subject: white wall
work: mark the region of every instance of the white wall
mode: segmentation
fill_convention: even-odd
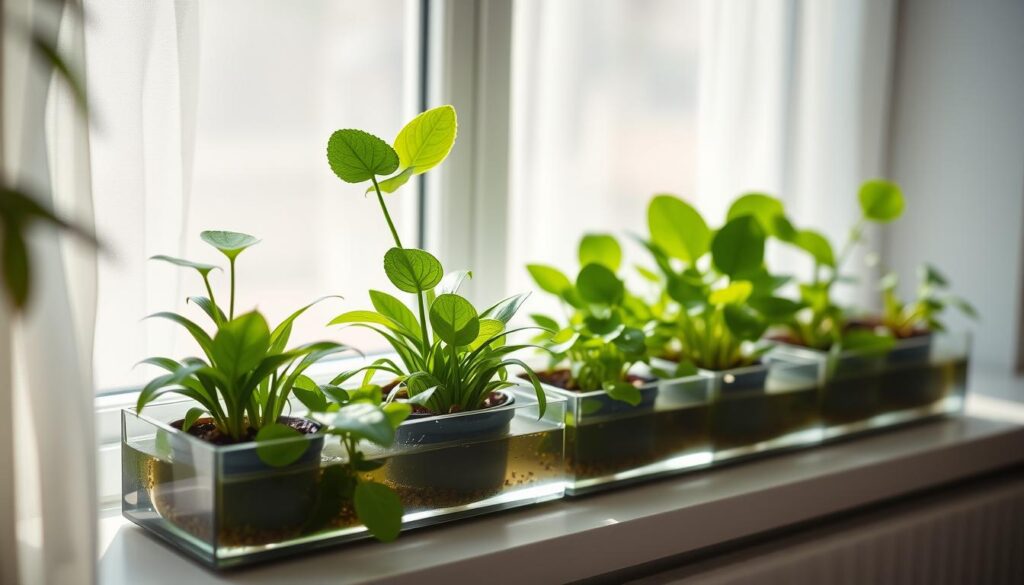
[[[982,314],[982,321],[974,325],[976,362],[1010,370],[1017,361],[1019,324],[1021,319],[1022,229],[1024,222],[1024,0],[903,0],[899,16],[890,151],[890,176],[902,184],[908,201],[907,216],[886,230],[884,247],[886,262],[911,281],[915,266],[924,259],[938,265],[953,282],[956,289],[974,303]],[[958,317],[949,321],[957,328],[968,325]]]

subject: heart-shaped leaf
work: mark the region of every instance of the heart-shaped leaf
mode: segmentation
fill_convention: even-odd
[[[897,219],[903,212],[905,205],[904,199],[900,188],[897,184],[882,180],[872,180],[864,183],[859,190],[858,197],[864,218],[874,221],[884,223]]]
[[[380,138],[363,131],[354,129],[342,129],[333,133],[328,141],[327,156],[330,167],[339,178],[348,183],[362,183],[376,176],[387,176],[399,168],[399,157],[393,148]]]
[[[835,259],[832,247],[828,240],[824,236],[817,232],[812,230],[805,229],[797,231],[792,241],[797,246],[810,254],[816,263],[826,266],[835,267]]]
[[[711,238],[711,232],[701,215],[691,206],[675,196],[669,195],[657,195],[651,201],[648,207],[648,224],[652,240],[655,245],[671,256],[692,264],[708,251]]]
[[[739,339],[744,340],[753,341],[759,339],[765,332],[767,328],[767,323],[752,309],[748,306],[736,304],[725,305],[724,312],[724,317],[726,325],[732,334]]]
[[[470,345],[477,337],[480,331],[480,322],[475,309],[469,301],[460,296],[453,294],[444,294],[438,296],[431,305],[429,315],[431,325],[438,338],[449,345],[458,346]]]
[[[621,247],[616,239],[612,236],[604,234],[587,234],[582,239],[579,246],[579,262],[581,266],[593,263],[602,264],[614,272],[619,269],[622,257]]]
[[[613,305],[621,301],[624,293],[624,284],[611,270],[602,264],[588,264],[582,269],[577,277],[576,288],[583,300],[591,303]]]
[[[209,230],[201,232],[200,236],[203,241],[218,249],[227,257],[232,260],[240,254],[245,249],[260,242],[260,240],[250,235],[242,233],[236,232],[217,230]]]
[[[448,104],[422,112],[402,128],[394,142],[395,147],[402,169],[413,168],[413,174],[421,174],[440,164],[448,155],[454,144],[457,132],[457,119],[455,109]]]
[[[272,467],[283,467],[291,464],[298,460],[306,451],[309,447],[309,441],[300,439],[304,437],[302,433],[292,427],[278,423],[272,423],[260,429],[256,437],[256,448],[257,454],[261,461]]]
[[[711,245],[713,263],[718,270],[731,277],[736,277],[755,272],[760,268],[763,262],[765,234],[756,218],[748,215],[738,217],[730,221],[716,233]]]
[[[398,289],[410,293],[420,293],[434,288],[441,280],[443,276],[443,268],[440,262],[432,255],[422,250],[416,249],[390,248],[384,256],[384,269],[387,276]]]
[[[356,485],[353,501],[356,513],[359,519],[373,536],[379,540],[385,542],[394,540],[400,534],[403,510],[400,498],[392,489],[385,485],[379,483],[367,481],[361,481]]]

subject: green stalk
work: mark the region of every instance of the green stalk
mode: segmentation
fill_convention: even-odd
[[[207,274],[203,274],[202,277],[212,305],[214,306],[213,315],[214,320],[217,327],[220,328],[221,322],[219,311],[219,307],[217,306],[211,286],[209,282]]]
[[[395,242],[398,248],[403,248],[396,229],[387,208],[375,177],[371,175],[371,180],[380,205]]]
[[[230,295],[229,316],[229,320],[233,320],[234,316],[235,296],[236,273],[235,268],[235,258],[231,257],[229,262],[230,266]]]

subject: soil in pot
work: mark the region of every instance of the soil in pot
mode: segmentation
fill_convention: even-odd
[[[658,428],[687,423],[680,421],[658,423],[657,417],[666,418],[678,411],[659,413],[654,410],[656,392],[643,392],[643,402],[635,406],[613,399],[605,394],[580,400],[580,408],[583,412],[566,426],[566,464],[575,480],[582,480],[602,477],[648,465],[658,460],[663,454],[659,449]],[[572,385],[570,371],[566,369],[537,372],[542,382],[565,390],[580,391]],[[627,381],[639,387],[653,380],[630,374]]]
[[[725,373],[720,383],[719,392],[712,408],[712,441],[716,450],[721,451],[751,446],[770,441],[813,426],[817,420],[820,389],[816,387],[777,393],[767,393],[766,388],[767,370],[761,369],[749,372]]]
[[[483,408],[468,414],[437,415],[417,405],[409,420],[422,422],[401,425],[396,432],[396,446],[403,449],[403,453],[389,458],[384,468],[385,481],[397,490],[404,504],[429,508],[458,506],[485,499],[501,492],[506,485],[511,439],[508,432],[516,410],[500,407],[513,405],[514,396],[503,392],[494,392],[487,399]],[[384,387],[384,392],[390,392],[392,385]]]
[[[203,501],[203,486],[213,481],[213,459],[197,462],[187,441],[176,437],[171,440],[172,461],[162,461],[140,453],[148,461],[141,461],[141,470],[147,470],[150,496],[155,508],[168,520],[198,537],[212,542],[212,522],[217,521],[216,538],[219,545],[263,544],[282,540],[300,533],[315,504],[320,476],[320,457],[324,442],[323,436],[310,440],[306,452],[295,462],[283,467],[273,467],[260,460],[254,449],[220,454],[220,468],[213,494]],[[189,434],[215,445],[229,445],[233,442],[219,433],[210,419],[200,419],[188,430]],[[320,430],[320,424],[301,418],[283,417],[278,421],[306,434],[313,434]],[[180,430],[183,420],[171,424]],[[249,442],[255,437],[255,430],[250,430]]]

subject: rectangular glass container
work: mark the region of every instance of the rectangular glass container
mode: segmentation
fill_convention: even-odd
[[[822,366],[822,413],[827,438],[838,437],[961,411],[965,401],[967,371],[971,340],[968,334],[943,332],[897,340],[894,347],[886,353],[868,353],[849,350],[834,356],[829,352],[782,344],[774,350],[774,354],[816,359]]]
[[[701,375],[675,379],[652,380],[640,387],[641,402],[636,406],[610,398],[603,390],[579,392],[544,384],[546,391],[566,400],[565,427],[565,459],[567,479],[566,493],[570,495],[579,495],[641,480],[705,466],[711,462],[711,450],[708,432],[709,418],[709,380]]]
[[[305,454],[287,467],[271,468],[260,461],[256,443],[216,446],[170,426],[184,416],[192,401],[148,405],[143,415],[131,409],[122,410],[122,509],[124,516],[211,568],[231,567],[370,537],[355,517],[352,504],[337,488],[348,460],[336,436],[311,435],[277,442],[306,445]],[[436,524],[458,518],[561,498],[565,488],[563,451],[566,400],[549,394],[545,416],[539,417],[538,402],[531,387],[506,389],[515,399],[509,404],[485,410],[405,421],[398,430],[394,446],[384,449],[364,443],[366,458],[383,464],[362,476],[390,486],[397,492],[404,506],[403,529]]]
[[[818,444],[823,439],[823,427],[820,414],[820,365],[818,361],[797,356],[765,356],[760,364],[720,371],[701,370],[702,374],[711,378],[712,396],[711,421],[711,439],[716,462],[778,449]]]

